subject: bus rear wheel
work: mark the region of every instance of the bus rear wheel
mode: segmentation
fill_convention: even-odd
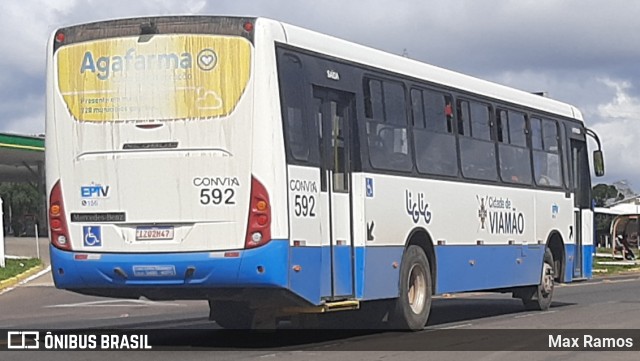
[[[402,263],[400,269],[399,296],[395,303],[391,319],[391,326],[398,329],[417,330],[422,330],[426,323],[429,315],[432,299],[432,285],[431,274],[428,260],[422,248],[415,245],[410,245],[406,250],[402,258]]]
[[[528,290],[520,295],[524,305],[527,310],[539,310],[543,311],[548,310],[551,304],[554,288],[554,279],[555,275],[554,268],[554,261],[552,253],[549,248],[546,247],[543,262],[541,281],[539,285]]]

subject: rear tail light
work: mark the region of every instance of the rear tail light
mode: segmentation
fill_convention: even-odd
[[[248,21],[243,24],[243,29],[247,32],[251,33],[254,29],[254,24],[252,22]]]
[[[63,43],[65,40],[66,36],[65,36],[64,32],[60,31],[58,31],[55,36],[55,41],[58,43]]]
[[[61,191],[60,180],[53,187],[50,194],[49,207],[49,222],[51,242],[54,247],[64,250],[72,250],[71,246],[68,229],[65,217],[64,206]]]
[[[263,185],[252,176],[249,216],[245,243],[245,249],[254,248],[268,243],[271,239],[270,224],[271,226],[271,212],[268,193]]]

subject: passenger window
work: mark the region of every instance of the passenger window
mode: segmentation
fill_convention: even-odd
[[[531,169],[531,160],[529,150],[526,145],[526,118],[525,114],[517,111],[498,109],[497,114],[498,140],[498,149],[500,172],[501,179],[505,182],[519,184],[531,184],[532,180]]]
[[[383,97],[382,88],[382,82],[378,80],[371,79],[366,81],[365,92],[365,114],[367,118],[374,119],[378,121],[384,121]]]
[[[411,93],[414,124],[413,135],[414,151],[416,155],[416,165],[419,173],[430,174],[452,176],[458,176],[456,140],[453,131],[452,97],[448,95],[434,91],[413,89]]]
[[[461,164],[462,166],[462,173],[464,177],[469,178],[483,180],[497,180],[497,176],[495,146],[494,142],[465,137],[459,138]]]
[[[498,180],[496,161],[495,143],[491,139],[491,133],[490,110],[489,106],[482,103],[472,101],[460,100],[457,102],[458,118],[458,125],[463,127],[458,129],[458,133],[465,136],[459,138],[460,156],[463,176],[467,178],[483,180]]]
[[[530,123],[531,133],[531,137],[532,149],[539,150],[543,150],[542,135],[542,130],[541,119],[537,118],[531,118]]]
[[[503,110],[498,110],[496,118],[497,138],[497,142],[502,142],[509,143],[509,135],[508,120],[507,111]]]
[[[413,125],[417,128],[422,128],[437,132],[453,133],[453,124],[452,99],[450,95],[428,90],[424,90],[412,89],[412,93]]]
[[[525,147],[527,146],[526,139],[527,130],[526,129],[526,117],[524,113],[517,112],[513,111],[509,111],[508,115],[509,119],[509,144]]]
[[[457,124],[458,128],[458,134],[462,135],[471,136],[470,115],[469,102],[465,101],[460,101],[460,99],[457,103],[457,108],[458,120]]]
[[[296,159],[305,161],[309,159],[309,148],[307,138],[308,132],[306,124],[303,121],[301,108],[287,106],[285,122],[286,122],[288,133],[288,143],[292,156]]]
[[[471,118],[471,136],[476,139],[491,140],[490,117],[489,107],[483,104],[475,102],[470,102]]]
[[[557,124],[555,121],[544,119],[542,125],[543,123],[543,140],[544,150],[548,151],[557,152],[558,150],[558,129]]]
[[[558,143],[558,124],[556,120],[543,119],[545,120],[537,119],[536,126],[540,135],[536,140],[537,144],[533,151],[534,176],[537,185],[549,187],[562,187],[563,183],[561,158]]]
[[[407,124],[405,94],[403,85],[400,83],[385,81],[383,84],[383,98],[385,114],[385,122],[391,124],[402,126],[406,126]]]
[[[426,128],[425,120],[426,121],[424,108],[423,93],[422,91],[416,89],[412,89],[411,92],[412,111],[413,121],[413,126],[417,128]]]
[[[365,79],[365,114],[367,118],[366,127],[370,162],[373,167],[379,169],[403,171],[410,171],[413,167],[410,151],[408,137],[405,93],[402,83],[390,81],[383,81],[372,79]]]
[[[304,86],[305,82],[300,81],[304,76],[303,65],[302,61],[297,55],[285,52],[277,54],[280,58],[278,71],[281,81],[282,115],[285,139],[285,144],[287,151],[287,160],[310,165],[317,165],[319,161],[318,157],[315,130],[314,115],[309,116],[305,111],[304,102],[304,97],[305,91]]]

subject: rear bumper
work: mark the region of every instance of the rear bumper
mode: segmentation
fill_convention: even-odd
[[[288,272],[289,242],[285,240],[273,240],[267,244],[257,249],[213,252],[129,254],[73,252],[63,251],[51,246],[50,250],[53,278],[57,288],[67,289],[83,293],[134,296],[145,295],[145,290],[166,289],[168,295],[176,291],[184,299],[201,298],[206,290],[250,287],[261,288],[288,288]]]

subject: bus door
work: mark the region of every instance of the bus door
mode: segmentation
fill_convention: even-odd
[[[591,254],[584,255],[584,246],[588,244],[591,240],[592,225],[591,216],[590,176],[588,164],[587,146],[586,141],[582,139],[578,140],[572,136],[571,142],[571,156],[572,190],[574,194],[574,216],[573,235],[575,242],[575,250],[573,264],[573,278],[582,278],[586,276],[583,267],[585,257],[591,257]]]
[[[317,107],[316,121],[320,139],[320,152],[321,174],[319,208],[321,215],[321,238],[329,241],[331,269],[331,295],[333,299],[345,298],[353,295],[353,253],[351,195],[351,145],[351,126],[355,118],[354,99],[353,94],[326,88],[314,87],[314,102]]]

